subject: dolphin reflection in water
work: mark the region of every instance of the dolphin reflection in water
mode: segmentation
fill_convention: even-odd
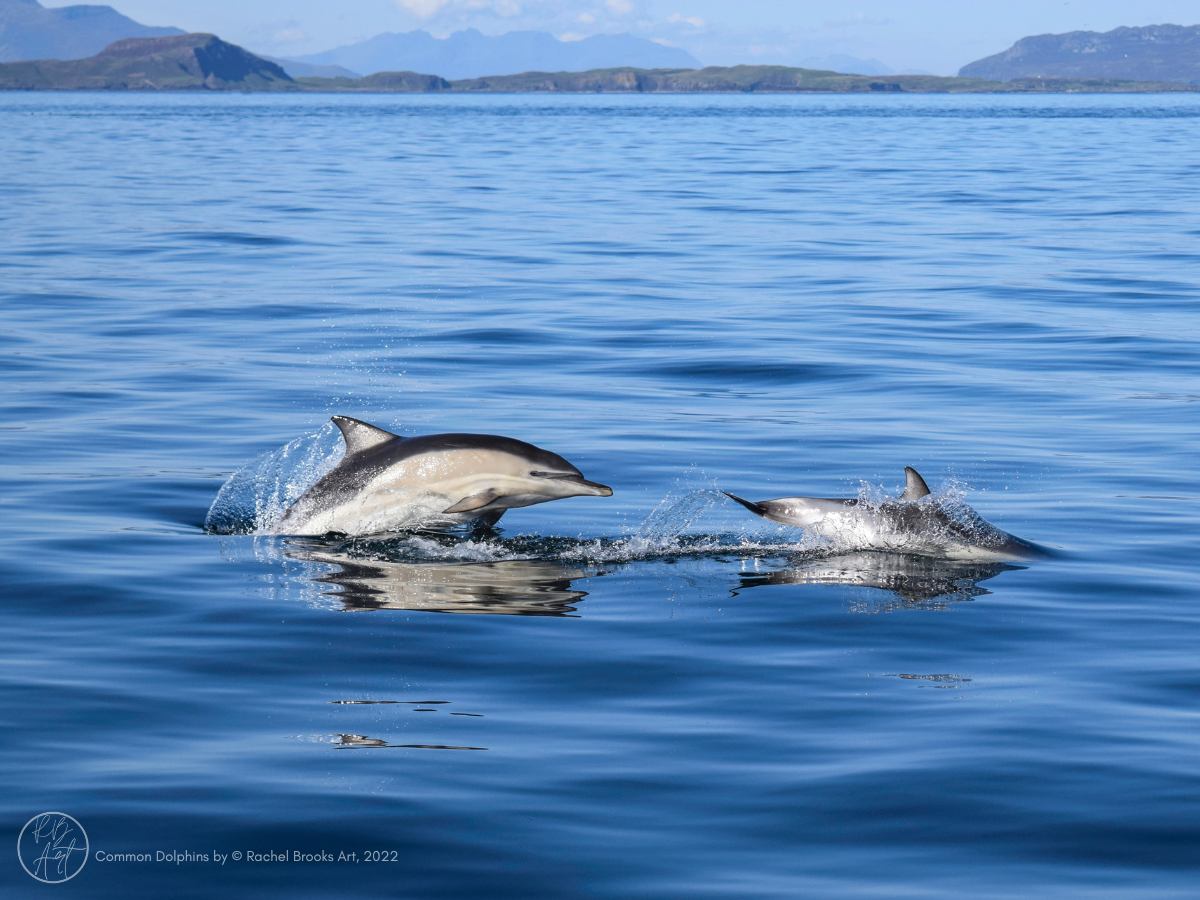
[[[938,559],[918,555],[865,551],[815,559],[799,560],[791,567],[765,573],[743,573],[736,594],[745,589],[770,585],[839,585],[867,588],[888,592],[900,600],[901,606],[940,609],[949,601],[963,601],[991,593],[978,584],[1006,571],[1015,571],[1024,567],[996,561]],[[873,607],[883,609],[898,605],[884,603]]]
[[[292,545],[286,552],[288,558],[336,567],[336,571],[310,578],[313,582],[332,587],[325,595],[341,603],[344,611],[405,610],[462,614],[574,617],[588,592],[576,589],[576,582],[608,573],[545,560],[507,560],[488,562],[424,562],[365,559],[328,546]],[[749,588],[772,585],[842,585],[883,591],[900,601],[869,602],[868,607],[944,608],[947,601],[969,600],[990,592],[979,584],[1003,572],[1023,568],[1000,561],[938,559],[919,555],[866,551],[819,558],[794,557],[789,567],[760,573],[742,572],[734,595]]]
[[[912,467],[905,467],[906,487],[902,494],[875,504],[856,498],[789,497],[753,502],[722,491],[728,497],[761,517],[781,524],[808,529],[833,542],[833,549],[847,551],[870,550],[920,554],[953,559],[1029,559],[1049,556],[1045,549],[1001,530],[987,522],[965,503],[932,494],[922,477]]]
[[[328,548],[312,549],[293,547],[286,552],[290,558],[338,566],[338,571],[320,576],[312,580],[338,588],[327,595],[341,602],[346,611],[397,609],[450,613],[528,616],[571,616],[588,592],[573,589],[573,581],[602,574],[550,561],[518,560],[470,563],[400,562],[360,559]]]

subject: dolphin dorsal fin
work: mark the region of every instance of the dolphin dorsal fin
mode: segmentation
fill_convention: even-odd
[[[331,418],[335,425],[340,429],[346,445],[346,456],[357,454],[374,448],[392,440],[403,440],[399,436],[360,420],[349,417],[335,415]]]
[[[915,500],[928,496],[931,492],[921,475],[914,468],[905,466],[906,482],[906,487],[900,499],[905,500]]]

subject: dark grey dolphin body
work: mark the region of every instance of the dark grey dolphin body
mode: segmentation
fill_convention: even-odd
[[[808,528],[833,541],[835,547],[846,550],[880,550],[944,556],[955,558],[1024,559],[1048,556],[1043,548],[1001,530],[987,522],[966,504],[932,496],[923,478],[912,467],[906,467],[906,489],[899,497],[875,505],[856,498],[787,497],[757,502],[748,501],[726,492],[727,496],[763,518],[790,526]]]
[[[404,438],[351,417],[334,416],[332,420],[340,429],[346,444],[346,452],[339,464],[297,499],[274,527],[277,534],[318,535],[333,532],[357,535],[420,527],[446,527],[471,522],[495,524],[506,510],[574,496],[611,496],[612,488],[585,480],[580,471],[561,456],[521,441],[501,436],[457,433]]]

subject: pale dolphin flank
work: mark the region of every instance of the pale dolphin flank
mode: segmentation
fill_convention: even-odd
[[[277,534],[318,535],[334,532],[354,535],[373,534],[414,527],[438,528],[473,522],[494,525],[506,510],[574,496],[612,496],[612,488],[585,480],[579,470],[562,457],[519,440],[495,435],[443,434],[404,438],[351,417],[333,416],[347,447],[340,463],[298,498],[273,529]]]
[[[874,504],[855,498],[788,497],[758,502],[748,501],[727,492],[722,492],[760,517],[786,525],[811,529],[831,541],[835,550],[876,550],[930,554],[955,558],[1029,558],[1049,555],[1043,548],[1007,533],[990,524],[963,502],[934,497],[922,477],[912,467],[906,467],[906,488],[899,497]]]

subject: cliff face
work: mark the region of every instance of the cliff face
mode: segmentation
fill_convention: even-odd
[[[782,92],[815,91],[859,92],[921,90],[917,85],[924,80],[922,76],[893,76],[877,78],[779,66],[737,66],[733,67],[711,67],[695,70],[673,70],[603,69],[584,72],[528,73],[506,76],[496,76],[451,82],[455,91],[552,92],[683,92]],[[905,81],[915,88],[904,88]]]
[[[866,93],[1131,91],[1196,90],[1185,84],[1139,83],[1115,80],[1049,79],[1025,79],[1006,84],[977,78],[925,76],[920,75],[862,76],[827,71],[777,66],[735,66],[731,67],[712,67],[696,70],[660,70],[610,69],[576,73],[547,73],[535,72],[450,82],[452,90],[470,92],[763,93]]]
[[[380,72],[364,77],[330,77],[311,76],[298,78],[297,83],[306,90],[321,92],[339,93],[344,92],[375,93],[421,93],[447,91],[452,89],[451,83],[438,76],[404,71],[402,72]]]
[[[1023,38],[1006,51],[969,64],[960,70],[959,76],[1006,81],[1022,78],[1075,78],[1200,83],[1200,26],[1157,25],[1138,28],[1121,27],[1106,33],[1080,31],[1055,35],[1041,35]]]
[[[172,37],[126,39],[112,43],[99,54],[86,59],[69,61],[45,60],[0,65],[0,89],[23,90],[298,90],[299,86],[278,66],[209,34],[186,34]]]
[[[379,72],[357,80],[356,84],[363,90],[372,91],[382,90],[391,91],[424,92],[450,90],[451,83],[436,75],[427,75],[404,71],[406,72]]]

